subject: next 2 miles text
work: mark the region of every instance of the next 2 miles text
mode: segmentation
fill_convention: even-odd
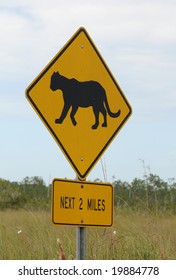
[[[76,209],[74,208],[78,206],[79,211],[80,210],[87,209],[85,210],[101,211],[105,211],[106,207],[106,204],[105,199],[100,199],[88,198],[84,200],[83,198],[79,198],[79,200],[77,204],[76,201],[77,199],[74,197],[64,196],[60,196],[60,208],[65,209]]]

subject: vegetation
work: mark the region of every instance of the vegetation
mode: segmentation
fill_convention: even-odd
[[[168,182],[163,181],[159,176],[151,174],[144,176],[144,179],[139,179],[135,178],[131,183],[114,180],[113,184],[114,186],[114,202],[115,206],[120,206],[124,208],[130,208],[133,210],[144,210],[151,211],[157,214],[158,213],[163,212],[176,213],[176,184],[175,179],[169,179]],[[30,178],[28,177],[24,178],[22,182],[11,182],[0,178],[0,209],[14,208],[17,209],[21,208],[30,209],[50,209],[51,197],[51,185],[47,187],[42,178],[36,176]]]
[[[87,259],[176,259],[176,184],[175,179],[171,179],[166,182],[156,175],[148,174],[142,179],[134,179],[131,183],[114,180],[114,223],[112,228],[87,228]],[[0,178],[0,259],[75,259],[76,244],[76,232],[75,227],[61,226],[56,227],[52,225],[50,212],[51,198],[51,186],[46,186],[42,178],[38,177],[27,177],[21,182],[11,182]]]
[[[132,208],[134,210],[144,210],[151,211],[157,214],[157,213],[161,212],[165,213],[167,212],[172,213],[176,213],[176,184],[175,179],[171,179],[167,182],[163,181],[159,176],[150,174],[143,179],[144,180],[138,179],[134,179],[131,184],[126,182],[116,181],[113,183],[115,188],[114,187],[115,195],[115,205],[119,205]]]
[[[46,186],[42,178],[35,176],[30,178],[29,177],[25,177],[22,182],[12,182],[2,179],[0,179],[0,209],[4,209],[11,208],[16,209],[20,208],[31,209],[48,209],[50,208],[50,204],[51,186]]]
[[[135,211],[124,209],[120,207],[115,207],[114,223],[112,228],[86,228],[86,234],[87,238],[86,259],[122,260],[143,259],[150,260],[157,259],[161,260],[163,259],[176,260],[176,215],[170,214],[161,214],[157,215],[143,211]],[[51,221],[50,211],[41,210],[25,210],[23,209],[17,210],[8,209],[4,211],[0,211],[0,260],[11,259],[31,260],[76,259],[76,231],[75,227],[69,226],[54,226]]]

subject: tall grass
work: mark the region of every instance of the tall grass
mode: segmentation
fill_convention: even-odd
[[[150,213],[146,211],[134,212],[129,209],[125,210],[118,207],[115,209],[114,224],[112,228],[87,228],[87,249],[86,251],[87,259],[176,259],[176,216],[167,214],[158,215]],[[74,259],[76,254],[76,231],[75,227],[64,226],[54,227],[51,221],[50,213],[46,211],[7,210],[0,212],[0,259],[62,259],[63,257],[67,259]]]
[[[114,225],[112,229],[100,230],[93,231],[92,228],[89,238],[89,258],[94,259],[98,256],[103,259],[130,259],[128,260],[137,259],[176,259],[176,216],[160,215],[155,215],[150,213],[144,212],[131,212],[124,210],[116,209],[115,217],[115,221]]]
[[[57,239],[61,237],[66,245],[67,251],[67,257],[70,257],[74,252],[74,247],[71,240],[74,240],[74,233],[72,228],[57,228],[52,225],[49,212],[41,211],[30,211],[20,210],[16,211],[12,210],[8,210],[0,213],[0,259],[58,259],[60,252],[59,247],[57,244]]]

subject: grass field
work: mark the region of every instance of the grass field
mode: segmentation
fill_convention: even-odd
[[[156,259],[160,260],[165,259],[176,259],[176,216],[167,214],[158,215],[150,214],[146,212],[134,212],[130,210],[123,210],[119,208],[115,209],[114,224],[112,228],[87,228],[86,235],[87,242],[86,259],[124,259],[128,260],[137,259]],[[60,226],[56,227],[51,223],[50,212],[44,211],[14,210],[0,211],[0,260],[17,259],[22,259],[26,260],[34,259],[38,260],[57,259],[62,258],[61,253],[62,246],[66,259],[75,259],[76,245],[76,227]]]

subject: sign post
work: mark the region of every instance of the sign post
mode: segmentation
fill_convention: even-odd
[[[76,227],[76,259],[79,260],[85,260],[86,258],[86,228],[84,227]]]
[[[85,260],[86,258],[86,228],[84,227],[76,227],[76,259],[79,260]],[[79,179],[76,175],[76,179],[79,180]]]
[[[92,226],[101,227],[111,227],[113,223],[113,186],[110,184],[85,182],[86,177],[131,115],[132,109],[120,87],[111,72],[91,38],[85,29],[81,27],[70,39],[65,45],[47,65],[28,87],[26,90],[26,97],[61,149],[76,173],[78,180],[74,180],[53,179],[52,221],[56,225],[73,225],[77,226],[76,233],[76,255],[77,259],[85,259],[86,255],[86,227]]]
[[[76,225],[76,258],[82,260],[86,258],[86,226],[107,227],[111,227],[113,223],[113,204],[114,200],[113,193],[113,186],[107,183],[87,182],[85,181],[75,180],[53,179],[53,188],[52,192],[53,196],[52,202],[52,219],[54,224],[59,225]]]

